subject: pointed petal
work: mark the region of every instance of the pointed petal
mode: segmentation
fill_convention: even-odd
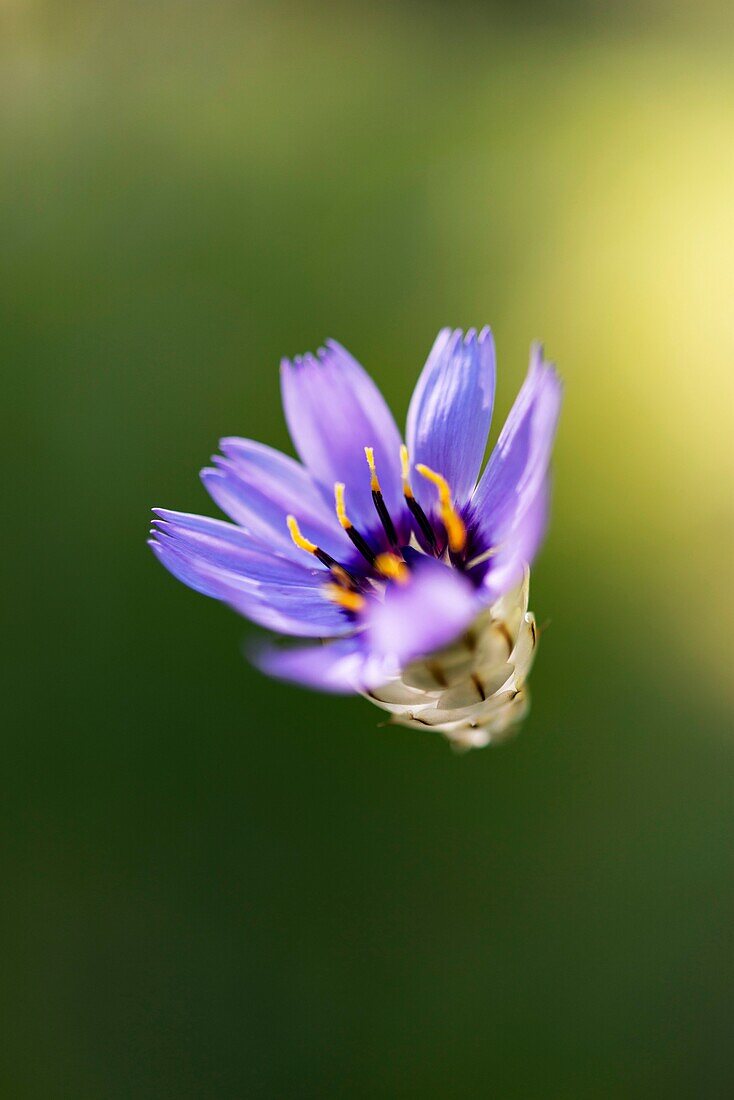
[[[345,483],[347,509],[353,524],[366,530],[375,529],[375,513],[370,490],[370,478],[364,452],[365,445],[373,447],[378,474],[385,500],[395,522],[401,524],[404,513],[399,462],[400,435],[384,399],[375,384],[351,355],[335,341],[330,341],[315,355],[307,354],[292,361],[284,360],[281,369],[282,396],[287,424],[296,449],[313,476],[321,485],[327,499],[333,499],[333,485],[337,481]]]
[[[495,387],[495,353],[493,337],[488,327],[477,334],[473,329],[465,333],[444,329],[438,335],[416,386],[409,408],[406,433],[411,462],[425,464],[443,475],[450,484],[456,505],[460,506],[467,502],[475,486],[485,451],[491,420]],[[433,510],[436,497],[434,489],[416,478],[413,488],[424,508]]]
[[[548,469],[562,397],[562,386],[553,366],[543,360],[541,347],[535,345],[531,354],[531,365],[526,379],[503,428],[483,475],[471,501],[470,515],[479,525],[490,527],[495,538],[502,532],[509,531],[519,522],[524,511],[535,501]]]
[[[295,582],[289,568],[279,580],[263,576],[247,575],[213,564],[211,560],[180,543],[177,539],[158,532],[155,538],[150,540],[151,548],[160,561],[175,577],[195,590],[226,603],[244,616],[269,629],[296,636],[313,637],[327,637],[353,632],[353,626],[342,612],[328,601],[311,579],[303,585]],[[285,566],[292,568],[291,563],[285,562]]]
[[[466,628],[482,606],[470,582],[454,569],[436,560],[427,558],[415,566],[408,582],[402,586],[396,583],[388,585],[384,602],[370,601],[362,617],[362,622],[366,625],[370,650],[375,656],[391,658],[402,665],[420,656],[424,656],[452,641]]]

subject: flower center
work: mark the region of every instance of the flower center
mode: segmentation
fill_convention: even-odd
[[[350,613],[356,614],[364,607],[365,593],[371,589],[384,590],[384,585],[375,582],[393,581],[402,585],[409,580],[410,570],[400,546],[396,528],[385,502],[377,473],[373,447],[364,447],[370,474],[370,486],[374,505],[391,549],[383,552],[375,550],[350,520],[346,510],[345,483],[337,482],[334,487],[336,516],[341,526],[358,552],[377,576],[357,575],[303,535],[295,516],[287,515],[287,526],[295,546],[316,557],[330,572],[330,581],[324,585],[324,595]],[[456,554],[466,547],[467,534],[464,522],[454,506],[449,482],[440,474],[421,463],[414,469],[437,487],[439,512],[446,532],[449,552]],[[410,482],[410,463],[407,447],[402,444],[400,452],[403,495],[416,529],[435,557],[439,557],[439,543],[428,516],[414,496]],[[414,549],[420,547],[414,538]]]

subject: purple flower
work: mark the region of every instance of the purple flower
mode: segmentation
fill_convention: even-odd
[[[481,477],[480,472],[491,421],[495,386],[495,349],[489,328],[479,331],[441,330],[415,388],[408,413],[405,445],[381,393],[360,365],[334,340],[316,353],[281,362],[282,394],[286,420],[301,463],[251,439],[227,438],[202,479],[212,498],[234,523],[156,508],[151,548],[168,570],[193,589],[222,601],[264,628],[301,640],[295,645],[263,644],[253,651],[253,662],[270,675],[327,691],[363,693],[392,714],[396,723],[435,727],[460,745],[479,745],[497,739],[515,724],[528,707],[524,683],[536,643],[534,619],[527,611],[528,569],[543,537],[547,517],[549,461],[561,402],[561,382],[539,346],[533,346],[528,374]]]

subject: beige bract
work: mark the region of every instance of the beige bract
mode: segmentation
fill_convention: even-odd
[[[391,714],[390,723],[440,732],[458,749],[478,748],[507,739],[530,707],[526,680],[534,659],[538,635],[534,615],[528,611],[529,573],[526,569],[522,582],[481,613],[466,631],[450,645],[406,666],[400,674],[379,688],[365,693],[366,697]]]

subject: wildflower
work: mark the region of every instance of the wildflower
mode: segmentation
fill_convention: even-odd
[[[251,439],[227,438],[202,478],[208,492],[233,523],[156,508],[151,548],[169,571],[193,589],[220,600],[264,628],[302,641],[292,645],[263,644],[253,651],[253,662],[267,674],[326,691],[361,693],[389,712],[396,724],[439,730],[459,746],[479,746],[502,738],[527,711],[526,682],[537,640],[534,618],[528,611],[529,566],[541,542],[547,519],[549,462],[561,400],[561,382],[539,346],[533,346],[529,372],[480,478],[494,402],[495,354],[491,331],[440,331],[409,403],[405,445],[383,397],[361,366],[337,343],[281,364],[282,395],[287,423],[301,463]]]

